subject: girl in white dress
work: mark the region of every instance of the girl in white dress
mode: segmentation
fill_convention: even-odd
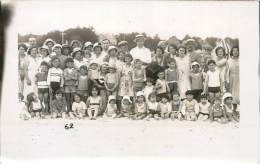
[[[190,90],[190,82],[189,78],[190,68],[190,58],[187,54],[186,56],[186,48],[184,46],[180,46],[178,51],[179,55],[180,56],[176,57],[176,62],[179,72],[179,77],[178,82],[180,93],[181,100],[185,98],[185,92],[188,90]]]

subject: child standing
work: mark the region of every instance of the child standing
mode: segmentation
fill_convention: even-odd
[[[52,62],[53,67],[50,68],[48,72],[47,81],[48,87],[49,85],[50,96],[50,100],[53,100],[55,92],[61,88],[63,87],[64,81],[63,76],[63,72],[59,67],[60,63],[60,59],[56,57],[53,57]]]
[[[141,91],[137,92],[136,95],[137,99],[136,97],[135,108],[135,119],[140,120],[144,119],[147,115],[147,105],[145,101],[144,93]]]
[[[101,109],[102,105],[101,97],[99,96],[99,92],[98,88],[94,86],[92,89],[91,96],[89,97],[88,98],[86,103],[87,107],[87,112],[90,120],[96,120],[98,114]]]
[[[72,118],[76,117],[80,119],[84,119],[83,118],[85,114],[87,109],[86,105],[82,100],[81,102],[81,98],[80,94],[75,94],[74,97],[74,101],[72,105],[72,110],[73,111],[69,112],[70,117]]]
[[[165,75],[163,71],[161,71],[158,73],[158,77],[159,77],[156,82],[155,87],[159,102],[161,100],[161,96],[167,94],[168,94],[169,88],[169,87],[164,77],[165,77]]]
[[[116,67],[114,65],[110,65],[109,68],[109,72],[110,73],[106,74],[105,79],[105,86],[107,91],[107,95],[112,95],[117,96],[118,85],[119,81],[119,77],[117,72],[116,71]]]
[[[198,119],[201,120],[205,121],[206,120],[209,118],[209,111],[211,104],[209,103],[206,95],[201,95],[200,97],[199,110]]]
[[[191,90],[194,96],[194,99],[198,101],[200,96],[203,91],[204,86],[203,85],[203,72],[201,72],[199,63],[195,62],[194,61],[191,65],[192,71],[189,76],[191,85]]]
[[[216,121],[220,123],[226,123],[227,121],[226,111],[225,108],[221,103],[221,99],[219,98],[215,98],[213,101],[213,103],[210,109],[210,118],[211,122]]]
[[[137,92],[143,90],[144,84],[146,80],[146,72],[144,68],[142,66],[142,61],[139,59],[135,59],[134,63],[133,76],[133,89],[135,94]]]
[[[62,117],[63,119],[66,118],[67,104],[65,98],[63,96],[63,92],[61,90],[57,90],[55,93],[55,98],[52,102],[51,107],[52,114],[52,118],[55,118]]]
[[[182,120],[182,116],[181,112],[182,102],[178,93],[176,92],[174,92],[172,97],[172,101],[171,103],[172,107],[171,118],[173,120],[176,118],[178,118],[178,120]]]
[[[185,96],[186,94],[186,98],[183,102],[181,111],[183,115],[184,115],[186,120],[191,121],[196,121],[197,119],[196,115],[198,114],[199,110],[199,108],[196,100],[193,99],[193,95],[191,90],[187,90],[189,91],[186,91]]]
[[[35,93],[32,92],[27,95],[28,110],[31,114],[31,117],[35,117],[36,115],[36,118],[40,119],[41,115],[40,113],[42,112],[42,106],[41,102],[38,97],[37,97]]]
[[[163,94],[165,95],[161,95],[161,100],[158,105],[158,107],[161,113],[161,118],[164,119],[169,118],[170,115],[172,111],[171,104],[169,103],[169,99],[167,94]]]
[[[76,87],[78,84],[78,73],[76,69],[74,67],[74,62],[72,58],[67,58],[65,62],[66,66],[66,68],[63,73],[64,81],[64,86],[65,96],[67,104],[67,112],[71,112],[72,104],[74,95],[76,92]]]
[[[36,79],[36,83],[38,90],[38,96],[42,104],[44,104],[43,108],[42,113],[43,116],[47,114],[49,111],[49,105],[48,101],[49,97],[49,88],[47,83],[48,69],[48,63],[44,62],[42,62],[40,66],[40,72],[37,73],[35,79]]]
[[[117,114],[117,111],[116,98],[114,95],[110,95],[108,98],[108,101],[107,108],[106,108],[104,116],[109,117],[116,118]]]
[[[31,116],[29,112],[28,113],[28,109],[26,105],[26,102],[23,101],[24,97],[22,94],[23,93],[19,93],[18,109],[20,109],[20,112],[19,117],[24,120],[27,120],[31,118]]]
[[[86,102],[87,98],[88,98],[89,86],[89,78],[87,74],[87,66],[84,65],[79,68],[79,73],[80,73],[77,80],[78,81],[77,90],[76,92],[81,95],[83,101]]]
[[[147,118],[148,122],[150,118],[154,118],[154,119],[158,120],[160,116],[160,111],[158,107],[158,102],[156,102],[156,94],[157,93],[154,92],[150,93],[147,100],[148,112],[149,113]]]
[[[204,90],[202,94],[206,94],[208,92],[209,96],[209,100],[212,104],[212,100],[217,97],[220,97],[222,85],[220,74],[219,70],[217,69],[216,68],[216,62],[213,60],[209,60],[208,65],[209,69],[207,73],[204,88]]]
[[[99,75],[99,67],[98,63],[97,63],[93,61],[91,64],[90,62],[88,74],[91,81],[94,83],[94,81],[98,79]]]
[[[165,79],[169,87],[170,94],[168,95],[172,98],[173,97],[173,93],[179,92],[178,89],[178,85],[177,80],[178,82],[178,75],[179,77],[177,67],[175,59],[171,59],[168,63],[169,68],[165,70]]]

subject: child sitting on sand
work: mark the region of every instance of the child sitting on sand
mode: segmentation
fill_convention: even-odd
[[[109,117],[116,118],[117,114],[117,111],[116,98],[114,95],[110,95],[108,98],[108,101],[106,109],[104,115],[105,117]]]
[[[170,116],[173,121],[175,119],[178,118],[178,120],[182,120],[182,116],[181,112],[182,102],[180,96],[178,92],[174,92],[173,94],[172,92],[172,99],[171,103],[172,109],[171,116]]]
[[[20,110],[20,114],[19,115],[21,119],[26,120],[30,119],[31,117],[30,112],[29,114],[28,109],[26,105],[26,102],[23,101],[24,97],[21,92],[20,94],[19,92],[19,99],[18,106]]]
[[[148,109],[148,113],[149,113],[147,117],[148,122],[150,118],[154,118],[154,119],[158,120],[160,116],[160,111],[158,107],[158,102],[156,102],[156,94],[157,93],[153,92],[149,94],[147,103]]]
[[[101,97],[99,95],[99,91],[97,87],[95,85],[92,89],[91,95],[92,96],[88,97],[86,105],[87,105],[87,112],[90,120],[96,120],[98,114],[101,109],[102,104]]]
[[[169,118],[172,111],[172,108],[170,103],[169,102],[169,98],[167,94],[163,94],[165,95],[161,95],[161,100],[158,104],[158,108],[159,108],[161,114],[161,118],[164,119]]]
[[[42,110],[43,108],[42,104],[38,97],[37,97],[35,93],[32,92],[27,95],[28,110],[31,114],[31,117],[35,117],[39,119],[40,119]]]
[[[194,98],[193,100],[193,95],[191,90],[187,90],[189,91],[186,91],[185,96],[186,94],[186,98],[183,102],[182,108],[181,111],[183,115],[184,115],[186,120],[191,121],[196,121],[197,119],[196,115],[198,114],[199,110],[199,108],[196,100]]]
[[[230,121],[234,120],[238,122],[239,122],[239,117],[236,110],[237,109],[237,105],[235,105],[231,102],[233,102],[233,97],[231,93],[225,93],[223,96],[222,101],[223,99],[223,104],[225,108],[226,112],[227,120]]]
[[[134,114],[133,105],[131,100],[129,96],[127,96],[127,95],[123,97],[121,101],[121,105],[120,114],[121,117],[127,117],[131,119]]]
[[[144,93],[141,91],[140,91],[136,93],[135,111],[136,115],[135,114],[135,119],[140,120],[144,119],[147,115],[147,105],[145,101]]]
[[[65,99],[63,95],[63,92],[61,90],[57,90],[55,93],[55,98],[52,102],[51,107],[52,114],[52,118],[57,118],[59,117],[66,118],[67,104]]]
[[[86,105],[82,100],[81,102],[81,98],[80,94],[76,93],[74,96],[74,101],[72,105],[72,110],[73,111],[69,112],[70,117],[73,118],[75,117],[81,119],[84,117],[87,109]]]
[[[199,108],[198,119],[201,120],[205,121],[206,120],[209,118],[209,111],[211,104],[208,102],[207,95],[203,94],[205,95],[201,95],[200,98]]]
[[[221,104],[221,100],[220,98],[216,98],[213,100],[213,104],[210,109],[210,118],[211,122],[216,121],[220,123],[226,123],[227,121],[226,111],[224,106]]]

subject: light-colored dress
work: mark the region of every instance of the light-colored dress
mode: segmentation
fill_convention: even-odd
[[[222,83],[225,81],[226,66],[227,60],[228,59],[224,58],[220,59],[216,58],[216,63],[217,67],[215,67],[219,70],[220,74],[220,79]],[[225,93],[226,89],[223,84],[223,88],[221,88]]]
[[[180,96],[182,99],[185,98],[185,92],[188,90],[190,90],[190,82],[189,78],[190,68],[190,60],[189,56],[186,55],[186,56],[182,58],[180,57],[176,57],[176,61],[177,67],[179,71],[179,78],[178,83],[180,91]]]
[[[134,96],[133,87],[133,83],[132,78],[133,70],[132,66],[127,65],[125,64],[122,68],[121,79],[120,77],[119,91],[118,95],[123,97],[123,96],[127,95],[130,96]]]
[[[227,80],[230,84],[230,91],[233,97],[233,102],[235,103],[239,103],[240,97],[239,99],[240,95],[240,85],[239,68],[239,61],[238,59],[234,59],[230,58],[227,63],[228,71],[227,76]]]

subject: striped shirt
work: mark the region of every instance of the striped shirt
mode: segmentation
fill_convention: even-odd
[[[39,88],[48,88],[47,79],[48,73],[46,72],[38,72],[36,75],[36,79],[38,89]]]
[[[49,86],[51,82],[59,82],[61,87],[63,86],[64,82],[63,75],[63,71],[59,68],[58,68],[53,67],[49,69],[47,79],[47,83]]]

